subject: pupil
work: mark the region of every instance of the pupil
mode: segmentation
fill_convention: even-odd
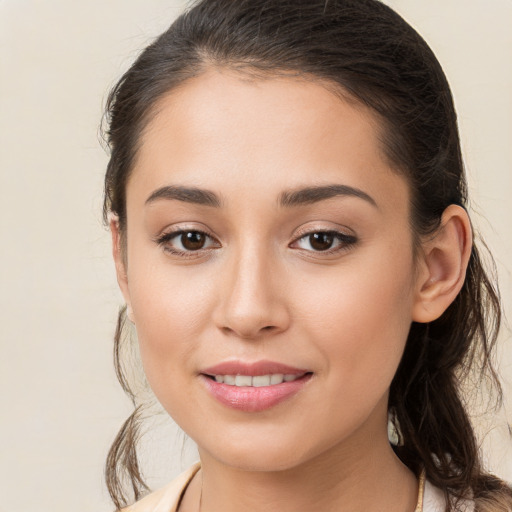
[[[310,236],[310,243],[313,248],[319,251],[324,251],[330,249],[332,245],[334,238],[333,234],[327,233],[315,233]]]
[[[181,235],[181,240],[183,247],[189,250],[199,250],[204,246],[205,242],[205,237],[203,233],[197,232],[191,231],[193,232],[186,232]]]

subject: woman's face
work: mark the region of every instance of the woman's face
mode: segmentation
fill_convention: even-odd
[[[411,322],[416,290],[407,182],[389,165],[381,150],[376,119],[359,104],[342,100],[319,83],[293,78],[248,79],[228,71],[210,70],[165,97],[143,135],[134,170],[127,185],[127,223],[126,278],[120,277],[121,286],[133,312],[145,371],[153,391],[174,420],[198,443],[200,452],[228,465],[263,470],[290,468],[326,454],[386,437],[388,389],[401,357]]]

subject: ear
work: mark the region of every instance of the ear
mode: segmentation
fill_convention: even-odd
[[[123,249],[121,233],[119,223],[119,218],[115,215],[110,215],[109,223],[112,239],[112,252],[116,270],[117,280],[127,306],[127,315],[131,322],[134,322],[132,309],[130,299],[126,262],[126,256]]]
[[[440,226],[434,236],[422,243],[423,251],[420,257],[418,277],[413,313],[413,321],[424,323],[430,322],[439,318],[453,301],[463,286],[472,246],[472,233],[470,221],[466,211],[462,207],[455,205],[450,205],[443,213]]]

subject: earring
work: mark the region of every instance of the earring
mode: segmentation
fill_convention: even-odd
[[[397,446],[400,444],[400,438],[398,428],[396,416],[394,412],[390,411],[388,413],[388,423],[387,427],[388,431],[388,440],[392,445]]]

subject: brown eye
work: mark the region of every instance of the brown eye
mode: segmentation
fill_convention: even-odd
[[[211,236],[204,232],[196,230],[180,230],[174,232],[166,233],[154,240],[165,250],[163,251],[176,255],[184,256],[188,254],[190,256],[196,253],[197,255],[201,254],[203,250],[207,250],[221,247],[218,241]]]
[[[314,253],[320,253],[324,252],[328,254],[341,252],[348,249],[358,242],[355,236],[336,231],[316,231],[304,235],[295,241],[291,246]]]
[[[314,250],[319,251],[324,251],[329,249],[332,247],[334,240],[334,236],[332,233],[324,232],[317,233],[313,233],[309,235],[309,241],[310,245]]]
[[[187,232],[183,232],[180,237],[180,241],[182,245],[185,250],[191,250],[189,251],[199,250],[203,248],[206,242],[206,236],[204,233],[196,231],[189,231]]]

